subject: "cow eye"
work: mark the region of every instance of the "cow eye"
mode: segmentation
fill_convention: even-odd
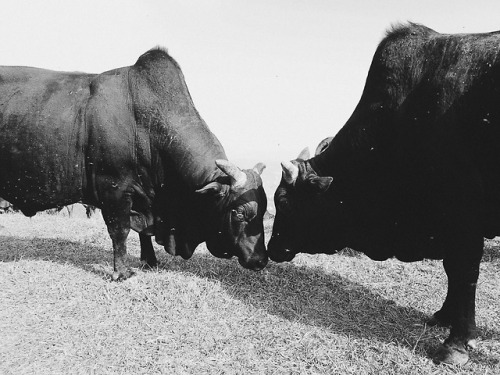
[[[247,208],[246,206],[246,215],[247,221],[251,221],[252,220],[257,216],[257,209],[251,205],[250,204]]]
[[[284,198],[281,198],[276,202],[277,210],[288,216],[289,215],[292,213],[292,209],[289,200]]]
[[[249,222],[253,220],[257,215],[258,211],[258,207],[256,202],[248,202],[231,211],[234,218],[238,221],[245,221]]]
[[[231,211],[232,215],[237,221],[241,221],[241,222],[245,220],[245,217],[242,208],[237,209],[239,210],[234,210],[234,209]]]
[[[258,214],[258,210],[259,208],[257,202],[253,201],[249,201],[243,205],[243,207],[246,219],[249,222],[256,218]]]

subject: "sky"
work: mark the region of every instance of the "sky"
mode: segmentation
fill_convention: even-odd
[[[325,137],[335,135],[352,113],[361,95],[374,51],[390,25],[408,21],[417,22],[444,33],[486,32],[500,29],[500,2],[496,0],[431,0],[362,0],[75,0],[51,0],[37,1],[18,0],[3,2],[0,26],[0,65],[32,66],[56,70],[98,73],[124,66],[133,65],[140,55],[155,46],[164,46],[180,65],[196,107],[203,118],[222,143],[229,159],[243,168],[250,168],[261,160],[267,165],[263,178],[270,202],[280,175],[280,161],[293,159],[307,146],[313,153],[317,144]]]

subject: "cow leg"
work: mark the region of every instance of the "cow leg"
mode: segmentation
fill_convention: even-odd
[[[139,232],[140,243],[141,249],[141,254],[140,258],[143,263],[148,267],[152,268],[157,266],[157,260],[151,239],[151,236],[146,235]]]
[[[443,262],[448,279],[448,291],[447,296],[442,308],[434,316],[436,321],[442,324],[451,326],[449,337],[445,340],[444,344],[439,348],[434,358],[437,362],[441,362],[453,364],[465,364],[468,360],[468,347],[474,347],[477,334],[475,319],[475,299],[477,282],[479,274],[479,266],[483,251],[483,238],[479,237],[474,241],[463,241],[469,244],[467,251],[463,245],[456,246],[457,252],[446,257]]]
[[[115,281],[127,279],[134,274],[126,264],[125,258],[127,251],[126,246],[126,242],[130,229],[130,210],[132,205],[131,200],[125,198],[118,202],[109,203],[105,204],[102,210],[103,217],[113,244],[114,258],[114,271],[111,278]]]
[[[125,257],[127,252],[126,245],[126,240],[128,236],[130,229],[124,226],[112,225],[108,225],[108,232],[112,240],[113,245],[114,257],[114,271],[111,278],[115,281],[123,280],[128,278],[134,274],[126,264]]]

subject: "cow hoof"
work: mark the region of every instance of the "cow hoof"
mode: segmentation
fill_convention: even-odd
[[[112,280],[115,281],[122,281],[127,279],[134,275],[134,272],[130,270],[123,271],[125,272],[114,271],[112,275]]]
[[[465,347],[451,346],[447,344],[442,344],[439,348],[433,358],[434,362],[447,364],[454,365],[464,365],[469,361],[469,356],[467,351]]]
[[[467,343],[468,348],[473,349],[477,349],[477,341],[474,339],[470,339]]]
[[[141,268],[147,270],[149,270],[157,268],[158,264],[159,263],[155,260],[153,261],[141,260]]]

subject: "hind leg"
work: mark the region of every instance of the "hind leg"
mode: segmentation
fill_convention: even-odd
[[[483,239],[480,235],[474,240],[462,242],[455,247],[455,251],[444,259],[443,263],[448,279],[448,293],[442,308],[432,317],[440,324],[450,326],[450,335],[439,349],[434,358],[437,362],[441,362],[453,364],[465,364],[468,360],[468,347],[475,347],[475,340],[477,333],[475,318],[475,301],[477,281],[479,274],[479,266],[483,250]],[[467,249],[465,244],[469,245]]]

